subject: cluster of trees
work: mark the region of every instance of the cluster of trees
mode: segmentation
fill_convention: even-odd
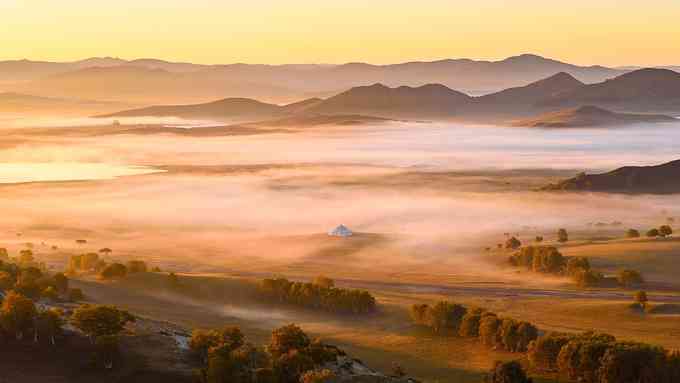
[[[264,347],[257,347],[247,342],[244,335],[238,327],[229,326],[218,330],[194,330],[189,344],[191,353],[200,365],[198,372],[198,380],[202,383],[315,383],[327,382],[334,377],[333,372],[320,368],[326,363],[335,361],[344,353],[338,349],[310,339],[306,333],[296,325],[291,324],[272,331],[270,343]]]
[[[559,333],[550,333],[540,337],[529,346],[528,359],[533,369],[550,372],[557,372],[571,380],[587,383],[619,383],[623,382],[660,383],[680,382],[680,353],[667,351],[663,348],[642,343],[617,341],[612,335],[590,332],[578,335],[571,335]]]
[[[116,279],[123,278],[129,274],[148,272],[148,266],[144,261],[138,260],[133,260],[129,261],[125,264],[117,262],[107,262],[100,257],[98,253],[92,252],[80,255],[73,255],[69,260],[68,273],[73,274],[80,272],[94,272],[98,274],[101,279]],[[113,251],[109,248],[102,248],[98,252],[105,255],[109,254]],[[155,267],[154,270],[160,270]]]
[[[118,335],[127,323],[134,320],[133,316],[127,312],[111,306],[98,306],[82,305],[67,318],[64,311],[58,308],[41,308],[35,304],[34,300],[14,290],[5,291],[0,308],[0,338],[21,340],[32,338],[34,342],[48,342],[55,346],[57,337],[62,336],[62,329],[67,320],[76,328],[89,337],[95,347],[96,352],[94,362],[102,365],[108,368],[112,367],[114,358],[118,353]]]
[[[582,257],[566,257],[561,254],[558,249],[552,246],[528,246],[522,248],[518,251],[509,257],[508,261],[512,266],[519,267],[524,267],[529,270],[536,272],[570,277],[580,286],[585,287],[601,285],[606,279],[604,274],[591,268],[588,258]],[[616,280],[621,286],[630,287],[644,283],[642,276],[638,271],[625,269],[620,271],[617,275]]]
[[[486,383],[533,383],[532,379],[528,377],[521,364],[516,361],[510,361],[508,362],[497,362],[490,372],[486,377],[484,381]]]
[[[433,306],[422,304],[413,305],[411,309],[411,317],[414,323],[432,328],[438,334],[450,334],[468,338],[477,338],[482,344],[495,349],[501,349],[512,352],[526,352],[530,343],[538,337],[538,329],[530,323],[509,318],[502,318],[495,314],[478,308],[470,309],[458,304],[453,304],[442,300]]]
[[[67,300],[74,301],[82,299],[82,292],[78,289],[73,289],[69,288],[69,279],[62,273],[58,273],[50,276],[45,270],[31,266],[25,267],[12,263],[0,261],[0,292],[16,291],[22,295],[35,300],[42,298],[52,300],[63,298]]]
[[[283,303],[288,303],[333,312],[359,314],[372,313],[376,308],[376,300],[369,292],[362,290],[337,288],[330,278],[320,277],[309,283],[293,282],[284,278],[264,279],[260,284],[259,289],[262,294],[272,300]]]
[[[673,229],[668,225],[663,225],[658,228],[653,228],[647,231],[646,236],[650,238],[663,237],[667,237],[673,234]]]

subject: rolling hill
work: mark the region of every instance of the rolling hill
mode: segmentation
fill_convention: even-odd
[[[607,173],[590,175],[582,173],[573,178],[546,186],[541,190],[552,191],[583,191],[662,194],[680,193],[680,159],[657,166],[633,166],[623,167]]]
[[[629,110],[680,110],[680,73],[666,69],[647,68],[634,71],[600,83],[585,85],[569,91],[554,95],[541,102],[542,106],[563,106],[586,105],[611,106],[618,109]]]
[[[609,111],[605,109],[593,106],[583,106],[583,107],[564,110],[545,114],[532,118],[517,121],[512,125],[526,127],[565,128],[617,126],[644,123],[653,123],[678,122],[675,118],[669,116],[653,114],[639,114],[617,113]]]

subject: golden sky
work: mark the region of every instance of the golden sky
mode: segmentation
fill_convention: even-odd
[[[450,58],[498,59],[522,53],[533,53],[579,64],[628,65],[645,65],[680,64],[680,0],[465,0],[246,0],[0,0],[0,59],[23,58],[64,61],[96,56],[115,56],[129,59],[147,57],[204,63],[337,63],[353,61],[383,63]]]

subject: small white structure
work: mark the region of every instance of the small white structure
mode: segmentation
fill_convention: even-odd
[[[329,237],[330,236],[341,237],[349,237],[353,235],[352,231],[345,226],[341,224],[334,229],[328,232]]]

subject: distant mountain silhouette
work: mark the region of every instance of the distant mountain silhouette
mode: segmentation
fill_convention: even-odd
[[[129,105],[117,103],[109,103],[96,101],[68,99],[52,98],[29,95],[11,92],[0,93],[0,113],[14,115],[28,116],[65,114],[72,115],[110,112],[119,109],[130,106]]]
[[[0,82],[16,84],[3,89],[45,96],[83,98],[102,97],[106,100],[152,103],[195,103],[227,97],[251,97],[274,102],[287,102],[311,96],[327,96],[349,88],[378,83],[391,87],[407,86],[416,87],[431,83],[476,94],[492,92],[511,87],[522,86],[560,72],[565,72],[586,83],[598,82],[625,73],[626,70],[607,68],[599,66],[578,66],[534,55],[525,54],[498,61],[479,61],[467,59],[450,59],[427,62],[412,62],[384,65],[353,63],[337,65],[296,64],[284,65],[254,65],[248,64],[206,65],[166,61],[150,58],[129,60],[107,57],[92,58],[74,62],[58,63],[21,60],[0,61]],[[166,79],[162,81],[152,75],[148,79],[140,70],[164,70]],[[87,82],[98,85],[103,91],[96,91],[91,87],[79,88],[80,78],[87,75]],[[114,70],[125,67],[137,68],[137,74]],[[78,71],[91,68],[108,69],[82,73]],[[74,72],[56,81],[52,76]],[[121,73],[128,73],[129,78],[121,79]],[[116,79],[110,82],[109,76]]]
[[[280,106],[261,102],[256,100],[244,98],[228,98],[208,103],[185,105],[172,105],[154,106],[124,111],[98,117],[141,117],[145,116],[166,117],[177,117],[189,119],[209,119],[232,120],[263,120],[285,116],[288,113],[285,106]]]
[[[382,117],[397,117],[395,116],[420,118],[431,117],[450,117],[466,105],[472,102],[473,98],[465,94],[438,84],[430,84],[415,88],[404,86],[396,88],[391,88],[381,84],[376,84],[369,86],[356,87],[321,102],[307,109],[306,112],[320,114],[364,114]]]
[[[669,116],[653,114],[639,114],[617,113],[612,112],[605,109],[593,106],[582,106],[584,107],[570,109],[544,114],[533,118],[517,121],[513,123],[514,126],[533,127],[558,128],[597,127],[604,126],[614,126],[643,123],[679,122],[674,118]]]
[[[573,178],[554,184],[546,186],[541,190],[554,191],[560,190],[571,191],[621,192],[626,193],[650,193],[657,194],[680,193],[680,160],[670,162],[656,166],[633,166],[623,167],[607,173],[590,175],[583,173]]]
[[[654,110],[675,109],[680,107],[680,73],[665,69],[646,68],[634,71],[600,83],[588,85],[558,94],[548,98],[541,103],[545,106],[558,106],[591,104],[605,107],[609,105],[627,110]]]

